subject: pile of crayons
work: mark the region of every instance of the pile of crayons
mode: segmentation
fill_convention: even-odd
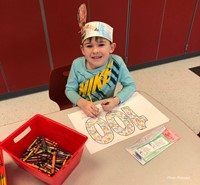
[[[70,159],[72,155],[68,152],[58,147],[57,143],[52,141],[47,138],[43,137],[37,137],[34,141],[23,153],[21,160],[25,161],[25,162],[50,176],[53,176],[66,162],[66,161]]]
[[[5,167],[3,162],[3,158],[2,151],[0,151],[0,185],[7,185],[6,176]]]

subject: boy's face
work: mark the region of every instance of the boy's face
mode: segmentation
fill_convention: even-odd
[[[86,59],[86,66],[88,70],[90,70],[98,68],[102,66],[106,63],[108,59],[110,54],[113,53],[114,49],[115,49],[116,45],[115,43],[109,43],[111,42],[106,39],[101,37],[91,37],[93,38],[86,39],[81,46],[81,50]]]

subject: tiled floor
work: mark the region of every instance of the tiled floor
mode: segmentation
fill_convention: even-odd
[[[136,83],[138,91],[143,91],[153,97],[172,112],[178,116],[184,122],[197,134],[200,130],[200,77],[195,74],[188,69],[196,66],[200,66],[200,57],[195,57],[188,59],[182,60],[156,66],[143,69],[137,70],[131,72]],[[11,124],[20,121],[28,119],[35,114],[39,113],[45,115],[54,112],[59,111],[57,104],[51,101],[48,96],[48,91],[43,91],[45,92],[36,93],[29,95],[19,97],[6,100],[0,102],[0,126],[7,124]]]
[[[153,97],[175,114],[181,119],[197,134],[200,130],[200,77],[187,69],[196,66],[200,66],[200,57],[197,57],[188,59],[174,62],[154,67],[144,69],[135,71],[133,75],[137,84],[137,88],[147,93]]]

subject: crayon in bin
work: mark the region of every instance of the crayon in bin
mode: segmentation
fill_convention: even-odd
[[[5,168],[4,162],[2,149],[0,147],[0,185],[7,185],[6,171]]]

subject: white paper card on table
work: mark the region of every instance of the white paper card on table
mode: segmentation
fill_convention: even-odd
[[[89,137],[86,143],[86,146],[90,153],[92,154],[108,147],[114,144],[156,127],[169,121],[169,119],[138,92],[135,92],[133,96],[129,100],[113,109],[112,111],[108,112],[103,111],[100,104],[96,105],[100,110],[100,115],[96,118],[90,118],[85,115],[82,110],[69,114],[67,115],[73,124],[76,130]]]
[[[136,159],[143,165],[145,164],[154,158],[174,143],[180,139],[180,137],[169,129],[170,128],[163,127],[161,127],[151,132],[147,135],[142,138],[131,146],[126,148],[127,151]]]

